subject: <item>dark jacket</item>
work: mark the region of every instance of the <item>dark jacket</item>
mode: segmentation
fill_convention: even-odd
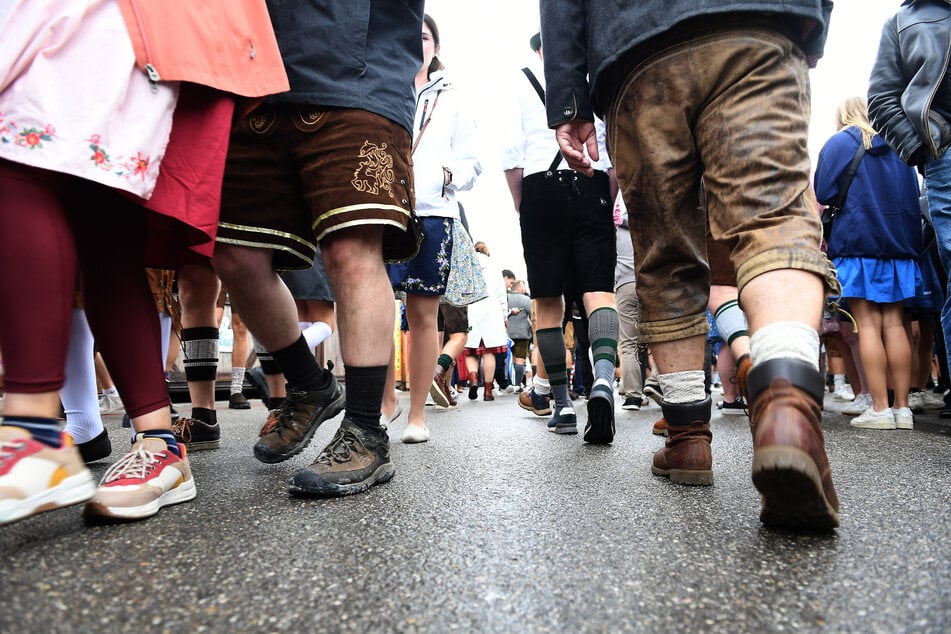
[[[880,136],[874,136],[871,148],[867,149],[849,188],[841,212],[836,216],[828,246],[828,257],[866,257],[882,259],[916,259],[921,251],[921,214],[918,202],[918,180],[914,169],[904,164],[897,155]],[[817,199],[822,204],[829,204],[837,197],[841,175],[851,162],[862,139],[861,131],[854,127],[849,127],[832,136],[824,145],[818,157],[814,183]]]
[[[869,114],[872,124],[909,165],[921,166],[929,160],[941,156],[951,143],[951,77],[949,73],[949,56],[951,52],[951,3],[945,0],[906,0],[898,12],[885,24],[877,56],[870,78],[868,97]]]
[[[421,27],[425,0],[266,0],[292,90],[266,99],[274,102],[360,109],[384,116],[411,131],[415,114],[415,76],[422,63]]]
[[[693,29],[716,20],[728,24],[739,14],[770,17],[787,25],[788,30],[803,34],[797,42],[811,60],[822,55],[832,3],[827,0],[769,0],[747,1],[725,0],[637,0],[626,2],[611,0],[541,0],[540,7],[546,83],[548,123],[552,127],[576,119],[593,121],[594,112],[603,117],[607,104],[601,93],[610,91],[615,79],[609,70],[630,52],[663,44],[668,36],[686,26]]]

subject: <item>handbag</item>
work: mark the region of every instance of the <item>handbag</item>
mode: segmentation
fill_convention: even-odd
[[[821,214],[821,219],[823,230],[823,240],[828,244],[830,239],[834,221],[836,216],[841,212],[849,188],[860,163],[865,154],[865,150],[864,143],[860,141],[854,157],[845,171],[840,178],[838,192],[837,196],[823,210]]]

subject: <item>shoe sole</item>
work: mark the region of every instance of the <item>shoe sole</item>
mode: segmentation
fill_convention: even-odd
[[[743,409],[723,408],[720,410],[722,415],[727,416],[743,416],[747,414],[747,410]]]
[[[754,452],[752,476],[753,483],[762,496],[761,523],[773,527],[812,530],[830,530],[839,526],[838,512],[830,505],[824,493],[820,474],[816,465],[806,452],[794,447],[775,446],[762,448]]]
[[[229,403],[229,409],[236,410],[247,410],[251,408],[250,402],[245,404],[239,405],[230,405]]]
[[[894,422],[850,422],[850,426],[857,429],[884,430],[895,430],[898,425]]]
[[[577,428],[577,424],[572,425],[557,425],[553,427],[549,427],[549,431],[557,434],[568,435],[575,435],[578,433]]]
[[[641,407],[640,405],[623,405],[622,404],[621,409],[629,411],[638,411],[642,408]]]
[[[914,428],[914,424],[912,423],[900,423],[896,422],[895,430],[913,430]]]
[[[188,451],[197,451],[217,449],[220,448],[220,439],[214,439],[216,440],[199,441],[183,443]]]
[[[253,451],[255,457],[261,462],[268,464],[273,464],[285,461],[298,454],[309,445],[318,428],[326,421],[333,418],[345,409],[346,390],[341,387],[339,397],[324,409],[322,413],[315,421],[296,446],[284,453],[276,454],[264,445],[254,444]]]
[[[588,418],[583,436],[583,441],[592,444],[612,444],[615,433],[615,423],[613,407],[613,400],[608,400],[613,398],[613,392],[595,388],[587,403],[587,410]]]
[[[10,524],[42,513],[67,507],[85,502],[93,497],[98,489],[90,471],[86,471],[66,478],[57,485],[28,498],[16,501],[10,505],[5,504],[0,505],[0,526]]]
[[[374,485],[388,482],[395,476],[395,466],[391,463],[386,463],[377,468],[371,476],[360,482],[342,485],[313,477],[306,488],[296,483],[293,475],[288,481],[288,492],[293,495],[325,498],[342,497],[364,492]]]
[[[87,503],[84,512],[85,517],[107,518],[132,520],[143,519],[154,516],[164,507],[186,502],[194,499],[198,493],[193,479],[186,481],[165,493],[157,499],[147,504],[135,507],[110,507],[94,501]]]
[[[450,408],[451,404],[434,379],[429,389],[429,393],[436,405],[445,408]]]
[[[643,394],[647,396],[652,400],[659,405],[661,405],[663,400],[663,395],[650,386],[645,386],[643,389]]]

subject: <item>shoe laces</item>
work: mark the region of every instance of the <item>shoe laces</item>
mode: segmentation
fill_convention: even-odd
[[[320,454],[315,461],[315,463],[321,463],[326,465],[330,465],[335,462],[339,464],[343,464],[349,462],[356,448],[356,444],[358,440],[354,434],[345,428],[339,428],[331,441]]]
[[[129,452],[109,468],[103,478],[103,484],[108,484],[115,481],[125,479],[132,479],[143,480],[154,470],[156,465],[160,463],[162,459],[167,458],[169,452],[151,452],[144,445],[140,445]]]
[[[172,430],[175,435],[179,437],[185,442],[190,442],[192,437],[191,430],[190,418],[180,417],[172,422]]]
[[[294,420],[295,407],[297,404],[297,399],[294,392],[288,392],[286,397],[280,408],[270,410],[268,418],[260,432],[260,437],[271,432],[277,432],[280,436],[283,429],[289,429]],[[298,398],[306,393],[298,392]]]
[[[13,440],[0,443],[0,467],[2,467],[7,461],[15,459],[17,453],[21,452],[27,447],[27,443],[23,440]]]

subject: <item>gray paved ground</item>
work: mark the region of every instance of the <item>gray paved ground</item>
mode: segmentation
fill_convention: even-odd
[[[839,404],[826,399],[827,444],[842,505],[842,527],[832,535],[800,535],[764,529],[758,521],[759,499],[750,481],[751,442],[745,417],[714,417],[714,487],[682,488],[650,475],[649,458],[662,441],[648,431],[660,408],[618,413],[618,434],[614,447],[585,446],[579,437],[548,434],[544,421],[518,408],[513,395],[490,402],[463,400],[459,411],[430,411],[431,442],[421,445],[392,444],[395,480],[357,497],[326,501],[291,498],[285,492],[285,478],[312,460],[336,429],[338,419],[323,425],[308,451],[285,464],[263,465],[249,451],[266,411],[258,401],[250,412],[219,410],[224,429],[223,448],[191,455],[199,497],[144,522],[114,525],[85,525],[79,507],[53,512],[0,529],[0,632],[450,632],[948,632],[951,626],[951,429],[934,412],[918,417],[916,431],[871,432],[850,429]],[[125,441],[118,416],[106,420],[116,445]],[[397,440],[405,425],[405,416],[390,427]]]

